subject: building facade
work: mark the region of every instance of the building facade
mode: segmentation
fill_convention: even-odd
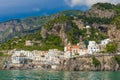
[[[12,63],[21,64],[19,63],[24,63],[25,62],[26,64],[26,61],[31,60],[35,59],[34,58],[34,56],[32,52],[28,51],[21,50],[19,51],[14,51],[14,54],[13,52],[11,59],[12,57]]]

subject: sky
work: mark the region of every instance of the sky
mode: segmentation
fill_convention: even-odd
[[[98,2],[108,2],[114,4],[120,3],[120,0],[0,0],[0,22],[12,19],[25,18],[31,16],[37,16],[48,15],[52,14],[66,10],[82,10],[84,11],[88,9],[94,4]]]

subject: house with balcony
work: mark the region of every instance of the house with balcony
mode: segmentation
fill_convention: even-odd
[[[80,56],[87,54],[88,54],[88,49],[87,49],[85,44],[83,43],[85,42],[80,41],[80,42],[76,44],[78,45],[74,45],[68,44],[68,45],[64,47],[64,54],[65,58],[75,57]]]
[[[80,46],[78,45],[68,45],[64,47],[64,54],[65,58],[70,58],[76,55],[79,55],[80,50]]]
[[[90,54],[94,54],[99,53],[99,52],[104,50],[105,49],[107,44],[111,42],[111,40],[109,39],[106,39],[102,40],[100,44],[98,44],[94,41],[89,41],[88,49],[89,53]]]
[[[49,49],[47,57],[48,57],[48,62],[51,64],[59,64],[60,55],[63,53],[57,49]]]
[[[12,54],[11,60],[12,58],[12,63],[19,64],[29,63],[28,62],[29,60],[33,60],[34,58],[33,52],[32,54],[30,51],[19,50],[21,51],[14,51]]]
[[[32,52],[34,56],[34,58],[33,63],[36,64],[45,64],[47,61],[47,56],[46,56],[48,53],[48,51],[39,51],[36,50],[32,51]]]
[[[100,52],[100,46],[94,41],[89,41],[88,48],[88,54],[95,54],[99,52]]]

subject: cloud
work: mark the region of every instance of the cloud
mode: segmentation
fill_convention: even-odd
[[[100,2],[104,3],[105,2],[111,3],[114,4],[120,3],[120,0],[64,0],[68,6],[69,5],[71,7],[78,6],[85,5],[89,7],[94,4]]]

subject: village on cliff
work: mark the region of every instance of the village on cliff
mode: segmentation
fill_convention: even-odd
[[[52,68],[55,69],[56,69],[56,65],[59,65],[60,64],[60,60],[63,59],[69,59],[82,56],[90,55],[94,55],[101,54],[104,49],[105,49],[107,44],[111,42],[113,42],[109,39],[106,39],[102,40],[99,44],[95,41],[89,41],[87,47],[85,44],[81,39],[80,42],[75,45],[73,45],[70,43],[69,43],[64,47],[64,51],[61,51],[57,49],[50,49],[47,51],[43,51],[35,50],[31,51],[19,50],[12,50],[8,51],[7,55],[8,54],[12,55],[11,56],[10,59],[11,57],[11,64],[13,65],[28,64],[28,63],[31,64],[45,64],[52,65]],[[27,40],[29,41],[26,41],[25,45],[28,46],[32,46],[32,45],[31,41]],[[9,65],[7,64],[9,61],[6,64],[5,62],[5,66]],[[38,67],[37,65],[36,67]]]

